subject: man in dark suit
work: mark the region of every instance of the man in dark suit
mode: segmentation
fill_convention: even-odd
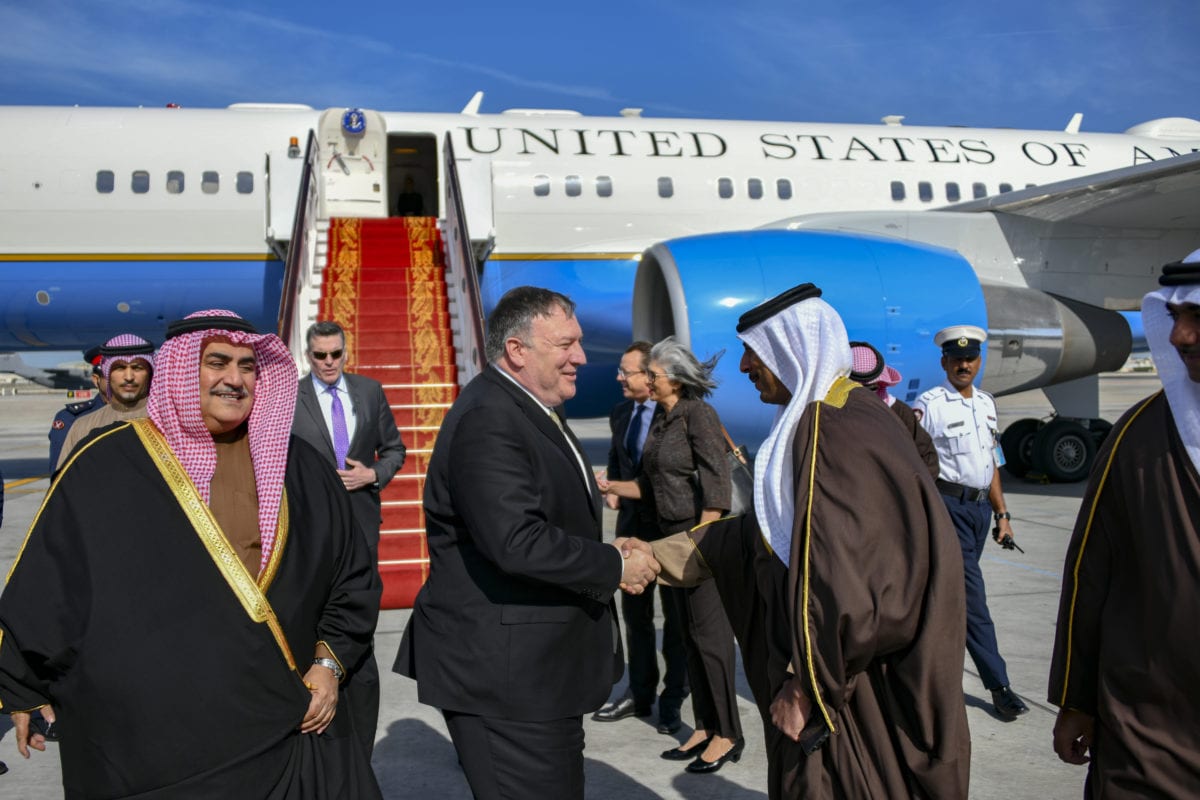
[[[309,327],[306,337],[311,373],[300,378],[292,432],[325,454],[348,492],[355,521],[367,540],[378,583],[378,546],[381,522],[380,492],[404,464],[406,451],[381,384],[370,378],[344,372],[346,360],[344,331],[336,322],[320,321]],[[350,667],[344,696],[368,756],[373,750],[379,710],[379,685],[378,670],[372,647],[365,655],[361,664]]]
[[[393,669],[417,680],[419,701],[440,708],[475,798],[583,798],[583,714],[603,704],[623,665],[611,594],[619,587],[638,592],[654,579],[658,568],[644,542],[619,537],[610,545],[601,541],[601,496],[582,448],[563,420],[561,404],[575,394],[577,369],[586,363],[573,301],[559,293],[533,287],[518,287],[503,295],[489,318],[486,348],[490,365],[464,388],[442,424],[427,473],[424,502],[431,563],[429,577],[417,598]]]
[[[639,341],[632,344],[622,356],[617,376],[625,399],[615,405],[610,415],[611,443],[606,476],[611,480],[635,480],[641,474],[641,453],[653,419],[662,415],[662,410],[650,396],[650,384],[647,378],[651,343]],[[643,717],[650,715],[659,680],[654,613],[654,584],[639,595],[624,594],[621,599],[622,616],[625,622],[629,672],[629,691],[622,697],[593,714],[593,721],[612,722],[632,715]],[[660,590],[664,618],[663,649],[666,671],[663,677],[664,688],[658,702],[658,732],[673,735],[681,726],[680,707],[688,692],[687,656],[676,604],[683,601],[681,590],[663,586]],[[662,538],[651,502],[628,500],[609,493],[605,501],[618,512],[616,534],[651,541]]]

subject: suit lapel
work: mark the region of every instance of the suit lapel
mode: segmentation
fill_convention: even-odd
[[[560,407],[552,411],[563,424],[561,430],[546,412],[543,407],[506,376],[491,373],[499,370],[495,367],[490,366],[483,374],[490,380],[498,385],[514,398],[525,415],[539,431],[544,436],[567,458],[589,498],[593,517],[600,519],[599,492],[593,481],[591,486],[584,483],[584,475],[580,473],[579,461],[572,449],[572,444],[577,447],[585,469],[589,471],[588,480],[592,480],[590,475],[591,466],[582,448],[566,424]]]
[[[367,397],[363,391],[364,387],[360,382],[353,380],[351,375],[344,374],[348,391],[356,420],[354,437],[349,444],[349,452],[359,453],[358,445],[363,436],[367,435],[365,421],[373,417],[367,413]]]
[[[320,432],[322,441],[327,449],[327,455],[332,463],[335,453],[330,433],[323,417],[313,384],[311,374],[301,379],[298,395],[298,401],[309,415],[311,424]]]

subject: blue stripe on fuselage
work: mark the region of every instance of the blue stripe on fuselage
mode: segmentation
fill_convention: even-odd
[[[168,322],[198,310],[222,308],[237,312],[265,332],[276,329],[284,268],[283,261],[267,256],[256,257],[209,255],[165,256],[106,256],[61,258],[6,256],[0,259],[0,308],[5,322],[0,335],[0,349],[16,350],[88,348],[119,333],[133,333],[160,344]]]

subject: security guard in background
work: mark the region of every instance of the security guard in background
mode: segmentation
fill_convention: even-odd
[[[967,606],[967,647],[986,689],[990,690],[996,711],[1004,720],[1012,720],[1029,709],[1011,689],[1005,663],[999,652],[994,626],[987,605],[984,581],[979,564],[990,528],[995,521],[995,539],[1008,548],[1014,540],[997,467],[1002,464],[997,413],[993,397],[972,385],[981,365],[981,347],[987,332],[975,326],[947,327],[934,335],[935,344],[943,349],[941,364],[947,375],[947,382],[922,394],[913,405],[914,412],[932,439],[939,458],[940,477],[936,482],[959,537],[963,555]]]
[[[84,358],[92,367],[92,380],[96,390],[95,396],[91,399],[67,404],[54,418],[48,436],[50,442],[49,453],[49,469],[52,474],[56,470],[62,448],[70,428],[78,418],[104,407],[107,403],[105,381],[100,367],[101,361],[100,346],[95,346],[84,353]]]

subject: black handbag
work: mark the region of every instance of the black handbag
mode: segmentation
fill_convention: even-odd
[[[729,462],[731,481],[731,507],[729,511],[729,516],[737,516],[746,514],[753,511],[754,505],[754,480],[752,463],[746,454],[744,449],[735,445],[728,433],[722,425],[723,434],[729,449],[726,454]]]

